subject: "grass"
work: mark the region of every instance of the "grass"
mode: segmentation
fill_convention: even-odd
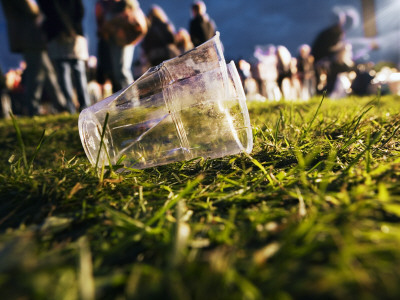
[[[0,169],[0,288],[2,299],[311,299],[398,299],[400,295],[400,152],[400,98],[393,96],[350,98],[338,101],[318,98],[306,103],[249,103],[255,146],[251,156],[242,154],[213,160],[198,159],[119,175],[106,170],[99,175],[90,165],[80,143],[77,126],[77,116],[50,116],[0,121]]]

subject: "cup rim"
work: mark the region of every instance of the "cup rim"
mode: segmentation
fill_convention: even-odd
[[[237,141],[244,152],[251,153],[253,146],[253,140],[252,129],[251,125],[250,118],[246,102],[246,98],[242,83],[234,61],[230,61],[226,66],[227,72],[231,73],[232,81],[233,79],[238,95],[238,100],[244,120],[244,126],[246,127],[247,141],[247,145],[243,145],[239,140]],[[229,90],[226,95],[229,96]]]

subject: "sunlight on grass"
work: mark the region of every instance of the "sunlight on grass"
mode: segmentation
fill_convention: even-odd
[[[117,174],[114,170],[122,169],[122,160],[112,167],[99,166],[100,173],[90,165],[80,144],[76,116],[56,116],[28,118],[15,117],[0,121],[0,138],[4,146],[0,150],[0,286],[3,299],[279,299],[324,298],[396,299],[400,294],[400,251],[400,186],[399,97],[384,96],[380,98],[350,98],[338,101],[320,98],[307,102],[248,103],[253,128],[254,152],[214,160],[201,158],[143,170],[128,169]]]

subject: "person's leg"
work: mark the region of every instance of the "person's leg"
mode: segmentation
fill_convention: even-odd
[[[59,112],[67,110],[67,104],[69,107],[69,100],[67,103],[67,94],[62,90],[60,86],[65,80],[66,76],[59,73],[60,76],[57,76],[55,69],[46,51],[42,51],[42,56],[43,64],[46,76],[49,84],[47,85],[49,94],[52,100],[52,104],[55,110]]]
[[[88,91],[88,85],[86,73],[86,69],[85,62],[82,60],[71,60],[71,65],[76,84],[76,88],[78,99],[80,105],[79,109],[81,110],[89,106],[90,106],[90,99]]]
[[[112,63],[113,75],[115,82],[114,81],[113,91],[115,92],[123,88],[125,88],[133,82],[133,77],[131,68],[132,68],[133,57],[134,51],[134,45],[129,45],[122,47],[118,46],[114,44],[110,44],[111,55]]]
[[[37,115],[39,112],[39,107],[45,79],[45,72],[43,67],[43,63],[41,50],[29,50],[24,53],[23,56],[26,63],[26,68],[24,71],[25,98],[27,109],[27,113],[32,116],[33,115]]]
[[[58,81],[60,85],[61,90],[66,99],[67,104],[67,108],[70,113],[74,113],[76,112],[76,108],[74,103],[73,100],[74,93],[72,79],[71,68],[70,64],[68,60],[56,60],[55,63],[57,73],[58,77]]]
[[[10,113],[12,112],[11,101],[10,95],[6,92],[4,91],[0,91],[1,110],[2,117],[6,119],[9,119],[10,117]]]

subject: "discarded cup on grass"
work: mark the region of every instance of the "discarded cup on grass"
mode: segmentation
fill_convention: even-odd
[[[250,122],[245,97],[239,76],[233,61],[226,66],[218,33],[214,38],[192,50],[176,58],[163,62],[158,66],[150,69],[142,76],[128,87],[82,111],[79,117],[79,132],[83,147],[91,163],[96,166],[115,164],[124,156],[123,164],[127,167],[141,169],[199,157],[214,158],[245,152],[251,152],[253,144]]]

